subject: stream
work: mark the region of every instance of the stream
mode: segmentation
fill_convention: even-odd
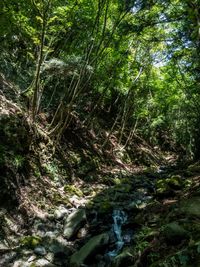
[[[125,242],[123,240],[122,230],[122,226],[127,220],[127,216],[125,212],[120,210],[114,210],[113,213],[113,220],[114,222],[112,226],[112,231],[114,232],[116,239],[116,248],[112,251],[108,252],[108,254],[110,257],[114,257],[118,255],[118,254],[121,250],[123,247]]]
[[[45,218],[35,218],[33,222],[32,227],[27,234],[22,233],[18,230],[17,235],[11,234],[9,242],[16,246],[21,243],[19,249],[4,253],[4,256],[0,258],[0,266],[11,267],[56,267],[58,266],[63,267],[67,266],[74,267],[79,267],[83,266],[88,267],[106,267],[115,266],[115,259],[126,247],[133,246],[134,241],[135,227],[134,221],[135,215],[144,209],[152,199],[152,194],[157,180],[169,174],[162,168],[153,174],[132,176],[123,180],[120,185],[107,186],[94,197],[91,199],[84,196],[73,196],[74,205],[78,208],[71,208],[64,204],[62,204],[49,212]],[[17,229],[16,222],[11,220],[10,224],[12,229]],[[0,242],[0,249],[7,246],[5,242]]]

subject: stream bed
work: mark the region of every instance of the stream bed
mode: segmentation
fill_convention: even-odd
[[[13,267],[54,267],[58,266],[83,267],[102,267],[119,266],[114,262],[118,257],[126,248],[134,245],[134,235],[137,230],[134,220],[135,216],[141,211],[145,209],[152,200],[155,184],[158,178],[165,177],[166,173],[161,169],[156,173],[143,176],[142,175],[132,176],[121,180],[120,184],[105,187],[94,198],[83,196],[73,196],[75,208],[69,207],[68,205],[62,204],[49,212],[45,218],[35,218],[31,228],[28,233],[18,233],[18,236],[14,235],[10,237],[16,249],[9,251],[5,251],[0,259],[0,266]],[[0,244],[0,252],[3,245],[6,249],[7,244],[5,241]],[[10,225],[15,224],[11,219]]]

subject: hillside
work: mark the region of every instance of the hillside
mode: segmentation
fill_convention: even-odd
[[[65,2],[58,0],[32,0],[28,1],[16,0],[3,0],[0,6],[0,61],[0,263],[0,267],[124,267],[193,267],[200,266],[200,229],[199,225],[200,209],[200,133],[199,54],[200,50],[199,33],[199,20],[200,12],[197,1],[165,1],[72,0]]]

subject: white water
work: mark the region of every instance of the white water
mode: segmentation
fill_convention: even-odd
[[[115,234],[117,240],[116,245],[116,249],[115,249],[112,251],[108,252],[108,255],[111,257],[115,257],[119,252],[122,248],[124,244],[123,238],[122,236],[122,232],[121,228],[124,223],[126,222],[127,218],[127,216],[124,211],[118,210],[114,210],[112,215],[114,223],[113,223],[112,227]]]

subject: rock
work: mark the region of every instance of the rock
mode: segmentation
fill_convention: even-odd
[[[31,262],[35,260],[36,260],[37,256],[35,255],[33,255],[29,257],[27,261],[27,262]]]
[[[71,256],[70,263],[70,267],[77,267],[81,266],[88,257],[89,256],[96,251],[96,250],[105,245],[108,244],[109,240],[109,236],[107,233],[103,233],[103,234],[98,235],[91,238],[80,250],[76,252]]]
[[[53,262],[54,260],[54,253],[49,253],[45,256],[45,260],[46,258],[49,262]]]
[[[184,201],[180,204],[180,208],[181,212],[182,212],[189,216],[192,216],[200,218],[200,197],[196,196],[198,197],[194,197],[190,199]]]
[[[177,244],[181,242],[182,240],[187,239],[188,239],[189,235],[189,233],[181,226],[176,222],[172,222],[164,226],[163,234],[168,242],[172,244]]]
[[[5,252],[9,250],[9,248],[5,243],[0,241],[0,250],[1,252],[5,251]]]
[[[29,267],[33,266],[42,267],[56,267],[56,265],[52,264],[52,263],[45,259],[40,259],[32,263],[33,264]]]
[[[24,265],[26,264],[21,260],[16,260],[18,261],[15,261],[12,267],[24,267],[28,265]]]
[[[43,256],[47,254],[47,253],[45,248],[41,246],[37,246],[36,248],[35,246],[34,253],[41,256]]]
[[[56,232],[48,231],[47,233],[46,231],[45,237],[44,235],[45,240],[50,240],[56,238],[58,233]]]
[[[65,218],[63,217],[69,213],[69,212],[65,207],[61,206],[56,210],[55,209],[54,215],[55,219],[59,220]]]
[[[66,223],[64,227],[64,237],[67,237],[65,238],[70,239],[76,232],[81,226],[82,224],[86,219],[86,214],[84,209],[80,209],[73,212],[67,217]]]
[[[2,267],[11,266],[10,264],[14,262],[15,261],[17,257],[17,253],[13,251],[5,254],[1,254],[0,261],[0,266]]]
[[[65,239],[61,237],[57,237],[57,238],[52,239],[49,245],[49,251],[55,254],[62,254],[66,256],[68,256],[71,252],[71,248],[70,250],[68,242]]]
[[[127,207],[126,209],[131,211],[136,212],[146,208],[147,204],[146,202],[138,201],[132,201]]]

